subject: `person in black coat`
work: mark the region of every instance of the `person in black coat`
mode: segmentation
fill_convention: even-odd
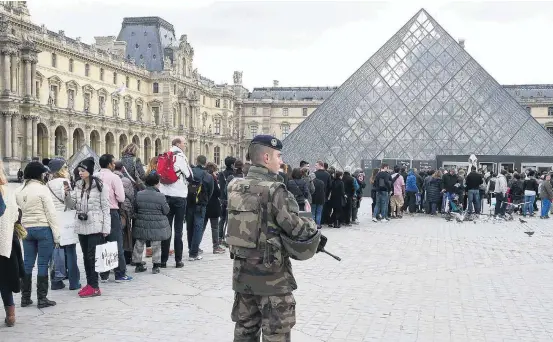
[[[311,212],[312,210],[313,219],[316,223],[319,230],[321,227],[321,222],[323,207],[326,201],[326,191],[325,184],[320,179],[316,178],[312,180],[316,191],[312,194]]]
[[[340,228],[340,223],[342,218],[343,212],[343,208],[345,204],[346,200],[346,195],[342,179],[343,173],[340,171],[336,171],[335,177],[333,181],[330,198],[330,204],[332,211],[331,219],[333,223],[333,228]]]
[[[440,203],[442,199],[442,174],[438,169],[426,182],[425,188],[426,194],[426,199],[428,204],[428,208],[431,215],[435,215],[438,207],[438,203]]]
[[[135,272],[143,272],[147,270],[142,263],[143,252],[146,241],[151,241],[153,266],[152,273],[156,274],[160,272],[161,262],[161,242],[171,238],[171,227],[167,215],[170,209],[165,197],[159,190],[160,176],[156,173],[151,173],[145,177],[145,190],[139,191],[136,196],[134,208],[135,212],[135,219],[132,234],[136,240],[133,248],[132,262],[136,265]]]
[[[325,163],[321,161],[317,161],[315,165],[316,170],[314,173],[316,178],[320,180],[324,183],[325,187],[325,202],[323,206],[322,218],[321,219],[322,224],[330,224],[330,217],[332,209],[329,204],[329,198],[332,185],[332,178],[330,174],[325,167]]]
[[[234,172],[234,163],[236,162],[236,158],[230,156],[225,158],[224,162],[226,167],[224,171],[218,174],[218,183],[220,191],[221,213],[219,221],[219,229],[218,227],[219,235],[219,239],[220,243],[224,243],[225,231],[225,224],[227,220],[227,195],[228,197],[227,188],[228,183],[227,181]]]
[[[344,185],[344,189],[346,197],[346,204],[345,202],[342,218],[342,222],[347,226],[351,226],[352,206],[353,202],[353,198],[355,195],[355,191],[354,180],[351,174],[351,169],[349,166],[345,168],[342,179]]]
[[[302,169],[296,168],[292,172],[292,179],[289,180],[287,184],[288,191],[290,191],[294,196],[299,207],[300,212],[305,210],[305,203],[308,198],[309,191],[307,183],[302,179],[301,170]]]
[[[221,192],[218,180],[221,176],[216,174],[217,166],[213,163],[209,162],[211,163],[207,163],[206,169],[209,174],[213,177],[213,192],[210,198],[206,208],[206,212],[203,229],[204,229],[204,233],[209,220],[211,223],[212,236],[213,252],[215,254],[221,254],[225,253],[225,249],[220,246],[219,239],[219,218],[221,215],[221,211],[220,198]]]

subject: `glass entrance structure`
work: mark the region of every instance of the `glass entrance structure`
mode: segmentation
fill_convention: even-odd
[[[284,139],[284,161],[292,165],[298,165],[300,160],[323,160],[332,165],[358,167],[363,160],[403,159],[414,160],[433,160],[438,155],[504,155],[553,156],[553,137],[492,77],[473,59],[465,49],[442,28],[423,8],[413,17],[301,124]]]

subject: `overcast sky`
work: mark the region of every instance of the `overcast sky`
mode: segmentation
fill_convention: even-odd
[[[67,37],[82,37],[84,42],[92,43],[95,36],[118,35],[123,17],[138,16],[159,16],[173,24],[177,38],[186,33],[195,51],[194,63],[201,74],[219,83],[232,83],[233,70],[243,70],[243,83],[247,88],[271,86],[274,79],[280,80],[280,86],[339,86],[423,6],[455,38],[466,38],[466,50],[502,84],[553,83],[553,45],[551,41],[551,29],[553,25],[553,2],[466,2],[430,1],[414,3],[402,1],[382,2],[325,2],[313,1],[299,2],[231,1],[185,0],[35,0],[27,2],[33,21],[39,24],[44,23],[52,31],[64,30]]]

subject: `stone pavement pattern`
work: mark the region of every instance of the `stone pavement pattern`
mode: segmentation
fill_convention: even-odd
[[[295,293],[297,304],[297,323],[292,335],[294,342],[323,341],[553,341],[553,233],[553,222],[530,218],[525,225],[518,221],[497,223],[489,222],[448,223],[444,219],[419,216],[385,223],[371,223],[365,200],[359,226],[339,229],[323,228],[329,239],[328,249],[343,258],[340,263],[323,254],[305,262],[292,262],[299,287]],[[57,306],[40,310],[35,306],[16,309],[18,323],[12,328],[0,327],[0,341],[142,341],[152,338],[162,341],[232,341],[233,326],[230,316],[233,299],[231,287],[231,262],[227,255],[210,255],[210,236],[207,231],[202,247],[206,252],[201,262],[185,262],[185,268],[175,270],[173,261],[158,275],[150,274],[151,259],[147,259],[149,271],[134,275],[134,267],[129,267],[129,274],[135,277],[134,281],[123,284],[109,283],[101,284],[103,296],[81,300],[73,290],[51,291],[49,297],[58,302]],[[533,238],[524,234],[524,230],[535,230]]]

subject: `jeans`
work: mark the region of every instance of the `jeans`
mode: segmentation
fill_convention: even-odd
[[[209,218],[205,217],[204,219],[204,223],[203,227],[202,236],[207,226],[208,221],[212,222],[211,223],[212,239],[213,248],[215,248],[219,247],[219,235],[218,222],[219,218],[215,217],[216,218]]]
[[[25,240],[23,240],[24,258],[24,262],[25,274],[31,275],[36,261],[38,269],[37,276],[48,276],[48,266],[52,256],[54,247],[54,242],[51,227],[31,227],[26,229],[28,234]]]
[[[549,211],[551,207],[551,200],[546,198],[542,199],[541,213],[541,217],[544,217],[549,215]]]
[[[354,195],[352,199],[352,222],[357,222],[358,220],[358,212],[359,208],[360,200],[357,196],[358,195]]]
[[[524,206],[523,215],[530,214],[528,215],[533,215],[534,209],[534,203],[536,196],[534,195],[532,196],[524,196],[524,202],[525,202]]]
[[[219,241],[223,241],[225,238],[226,233],[225,229],[226,227],[225,225],[227,221],[227,205],[223,203],[222,205],[221,203],[221,216],[219,219],[219,230],[218,228],[219,234]]]
[[[95,289],[99,288],[98,281],[98,274],[95,270],[95,260],[96,246],[104,243],[105,239],[101,233],[85,235],[78,234],[79,241],[83,255],[83,261],[85,269],[87,284]]]
[[[376,193],[376,197],[375,208],[373,214],[373,218],[377,218],[379,214],[382,216],[382,219],[385,219],[387,216],[388,207],[389,203],[389,195],[388,191],[377,191]]]
[[[496,200],[495,211],[494,213],[497,217],[497,215],[504,216],[505,214],[506,208],[506,204],[507,206],[505,195],[502,193],[496,193],[495,196]]]
[[[480,202],[480,190],[478,189],[469,189],[468,192],[467,209],[469,213],[475,212],[476,214],[480,214],[481,205]]]
[[[445,212],[446,208],[446,201],[449,200],[449,202],[452,202],[453,200],[454,193],[446,192],[444,194],[443,192],[442,208],[442,212]],[[450,212],[451,210],[451,203],[450,203],[448,208],[447,208]]]
[[[206,206],[198,205],[187,207],[186,223],[187,233],[187,238],[189,250],[189,257],[194,258],[198,256],[199,252],[199,247],[202,240],[203,234],[203,229],[204,219],[206,212]]]
[[[126,263],[124,255],[123,244],[123,235],[121,219],[118,209],[110,209],[111,223],[111,229],[110,233],[106,238],[106,242],[117,242],[118,252],[118,267],[114,269],[115,276],[116,278],[125,276],[126,272]],[[109,277],[110,271],[108,271],[101,274],[102,279],[106,279]]]
[[[430,209],[430,214],[435,215],[437,211],[437,207],[438,203],[436,202],[431,202],[429,203]]]
[[[321,220],[322,216],[323,206],[322,204],[312,204],[311,206],[311,210],[314,222],[315,221],[317,225],[317,226],[321,226]]]
[[[170,210],[167,216],[170,226],[173,227],[174,222],[174,252],[176,262],[181,262],[183,254],[183,230],[186,211],[186,198],[180,197],[166,196],[167,202],[170,208]],[[171,240],[171,236],[170,238],[162,242],[161,259],[161,263],[165,264],[169,257],[169,253]]]
[[[11,289],[8,283],[8,281],[1,281],[0,284],[0,294],[2,298],[3,304],[5,306],[10,306],[14,305],[13,296],[12,290]],[[0,256],[0,258],[4,258],[6,257]]]

